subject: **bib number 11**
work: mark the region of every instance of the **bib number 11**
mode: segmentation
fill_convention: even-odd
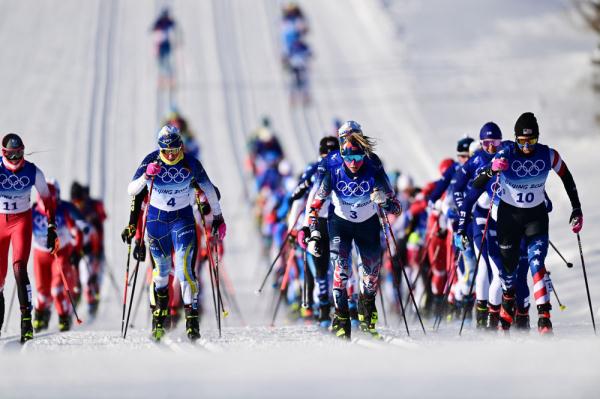
[[[7,202],[4,202],[3,205],[3,209],[6,210],[17,210],[17,203],[15,202],[11,203]]]
[[[523,193],[518,193],[517,196],[517,202],[520,203],[529,203],[533,202],[534,198],[535,197],[533,193],[530,192],[525,194]]]

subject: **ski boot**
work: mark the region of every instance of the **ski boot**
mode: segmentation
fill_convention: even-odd
[[[351,338],[351,328],[350,317],[348,311],[343,311],[336,309],[333,319],[331,327],[332,331],[336,337],[343,338],[350,340]]]
[[[479,329],[484,329],[486,326],[486,322],[488,314],[488,308],[487,301],[485,300],[478,300],[476,303],[476,328]]]
[[[318,321],[321,328],[329,328],[331,325],[331,319],[330,315],[331,307],[329,303],[322,303],[324,304],[320,304],[319,308]]]
[[[513,323],[514,319],[515,311],[515,295],[513,291],[504,291],[502,298],[502,302],[500,312],[500,317],[501,327],[503,331],[508,331]]]
[[[443,295],[433,295],[432,298],[432,313],[435,320],[439,319],[441,320],[444,316],[443,311],[444,313],[444,310]]]
[[[97,316],[99,301],[98,301],[94,299],[94,300],[88,304],[88,313],[90,317],[91,318],[95,318],[96,314]]]
[[[35,332],[37,333],[41,331],[46,330],[48,327],[51,314],[50,310],[46,309],[40,310],[35,309],[34,314],[34,320],[32,324]]]
[[[5,308],[5,303],[4,296],[2,291],[0,291],[0,333],[2,330],[4,320]]]
[[[523,308],[518,307],[516,312],[514,324],[515,328],[516,329],[527,333],[530,329],[529,306]]]
[[[300,315],[303,320],[308,321],[312,321],[314,318],[314,313],[311,305],[307,306],[306,308],[302,306],[300,310]]]
[[[450,309],[446,317],[447,322],[451,322],[457,320],[462,320],[463,305],[462,301],[455,300],[453,303],[449,303],[449,307]]]
[[[500,305],[494,305],[488,304],[488,311],[486,323],[486,329],[493,332],[497,331],[499,326],[500,318]]]
[[[60,332],[65,332],[70,330],[71,326],[71,316],[67,314],[68,315],[61,315],[59,316],[59,320],[58,327]]]
[[[160,341],[161,338],[165,335],[165,331],[164,326],[165,320],[168,315],[168,286],[163,288],[155,289],[156,306],[152,314],[152,336],[156,341]]]
[[[538,331],[540,335],[547,336],[553,336],[553,329],[552,324],[550,318],[550,311],[552,308],[550,302],[545,304],[537,305],[539,319],[538,317]]]
[[[372,337],[376,339],[382,339],[381,335],[378,332],[375,327],[378,319],[378,315],[375,303],[375,295],[371,296],[368,296],[362,293],[359,295],[358,306],[358,313],[359,327],[361,331],[368,334]]]
[[[190,305],[185,305],[186,328],[186,332],[188,337],[192,342],[200,338],[199,325],[199,313],[197,308],[195,309]]]
[[[24,343],[32,339],[33,339],[33,333],[32,318],[31,311],[29,310],[27,311],[22,311],[21,318],[21,334],[20,343]]]

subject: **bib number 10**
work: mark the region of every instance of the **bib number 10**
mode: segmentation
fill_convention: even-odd
[[[3,210],[17,210],[17,203],[15,202],[10,203],[8,202],[3,202]]]
[[[520,203],[532,203],[535,197],[533,193],[530,192],[525,194],[523,193],[518,193],[517,196],[517,202]]]

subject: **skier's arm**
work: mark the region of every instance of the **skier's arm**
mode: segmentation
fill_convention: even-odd
[[[385,196],[385,201],[379,205],[387,212],[395,215],[399,215],[402,211],[402,206],[394,195],[394,191],[385,172],[383,168],[378,170],[375,176],[375,189],[383,192]]]
[[[443,175],[442,178],[437,181],[434,189],[431,193],[429,198],[432,202],[436,202],[443,194],[447,189],[451,182],[453,178],[454,172],[454,168],[448,168]]]
[[[331,193],[331,177],[329,173],[326,173],[323,177],[314,197],[309,206],[308,217],[309,226],[311,231],[317,229],[318,219],[318,215],[320,210],[327,199]]]
[[[577,209],[581,210],[581,204],[578,195],[577,189],[572,175],[566,164],[556,150],[551,150],[552,168],[558,175],[561,179],[568,196],[571,203],[572,209]]]
[[[43,173],[40,169],[36,167],[35,187],[41,198],[44,204],[44,208],[46,209],[46,215],[48,218],[48,225],[55,225],[55,211],[51,197],[51,195]]]
[[[311,163],[306,169],[301,176],[299,180],[298,184],[290,197],[291,201],[295,201],[300,198],[303,197],[308,190],[312,185],[314,180],[313,177],[317,171],[318,165],[317,163]]]
[[[212,212],[215,217],[221,215],[222,213],[219,201],[215,187],[214,187],[200,161],[193,159],[195,161],[194,176],[195,180],[200,188],[204,193],[208,201],[211,208]]]
[[[469,159],[463,166],[459,168],[455,175],[454,188],[453,195],[453,199],[457,209],[460,209],[464,200],[464,193],[468,185],[469,180],[473,177],[472,163]]]

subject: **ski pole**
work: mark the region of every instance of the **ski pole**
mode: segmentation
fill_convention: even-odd
[[[378,289],[380,297],[380,301],[383,315],[384,321],[384,326],[386,327],[388,326],[387,315],[384,303],[383,294],[382,290],[381,289],[381,285],[378,285]]]
[[[82,324],[82,321],[79,317],[76,310],[76,306],[71,293],[68,283],[64,274],[62,262],[59,266],[60,273],[62,281],[66,291],[73,310],[74,315],[76,319],[77,324]],[[55,259],[58,259],[58,255],[56,252],[54,255]]]
[[[558,296],[552,280],[551,279],[550,275],[551,275],[550,271],[546,271],[547,274],[549,287],[554,294],[557,301],[559,305],[560,310],[563,311],[567,309],[567,307],[561,303],[561,302]]]
[[[230,305],[233,309],[239,316],[243,326],[247,325],[240,308],[237,300],[235,290],[231,281],[228,275],[227,270],[223,262],[222,263],[222,272],[220,275],[223,279],[225,294],[229,301]]]
[[[128,283],[129,277],[129,272],[131,253],[131,241],[128,245],[127,259],[125,275],[124,289],[123,298],[122,319],[121,328],[121,335],[123,335],[125,323],[126,308],[127,296]]]
[[[453,265],[450,276],[449,276],[444,287],[444,293],[442,297],[441,307],[438,314],[436,314],[434,321],[433,327],[432,327],[434,331],[437,331],[441,325],[442,315],[445,311],[447,307],[448,302],[448,298],[450,294],[452,286],[456,277],[457,265],[458,259]]]
[[[485,241],[489,224],[489,220],[491,215],[494,202],[497,190],[500,174],[498,173],[494,184],[492,184],[492,195],[488,212],[485,222],[481,243],[480,248],[483,248]],[[483,250],[479,252],[476,260],[474,273],[472,280],[470,284],[468,297],[471,297],[477,275],[479,262],[482,254]],[[459,336],[461,336],[465,321],[467,312],[467,307],[465,306],[463,313],[460,330],[459,331]]]
[[[146,278],[143,278],[142,283],[142,285],[140,293],[136,302],[135,308],[133,312],[132,319],[130,325],[133,329],[137,314],[139,309],[143,298],[145,296],[147,288],[148,288],[148,283]]]
[[[255,294],[260,295],[266,283],[268,278],[272,272],[273,269],[277,261],[282,254],[288,242],[290,237],[293,230],[293,226],[295,226],[299,218],[302,213],[299,213],[296,218],[294,224],[293,222],[292,227],[288,232],[281,246],[277,255],[271,264],[258,290],[255,291]]]
[[[561,258],[565,263],[568,268],[572,268],[573,267],[573,263],[567,261],[565,258],[553,243],[549,239],[549,243],[550,245]]]
[[[125,326],[123,333],[123,339],[126,339],[127,329],[128,331],[129,322],[136,285],[139,268],[140,261],[138,256],[134,270],[134,278],[130,297]],[[148,198],[147,205],[142,223],[141,239],[143,243],[147,222],[147,217],[150,206],[154,183],[155,176],[152,176],[148,193]]]
[[[577,232],[577,237],[579,250],[580,254],[582,267],[584,278],[585,283],[588,302],[594,331],[595,336],[597,334],[594,316],[593,310],[590,293],[588,284],[587,275],[585,267],[584,257],[583,254],[581,241],[579,232],[578,234]]]
[[[408,286],[409,292],[410,297],[421,326],[424,333],[426,336],[426,331],[414,295],[412,288],[410,286],[410,281],[405,270],[401,264],[401,270],[406,281]],[[394,245],[395,253],[398,254],[398,250],[396,242],[395,236],[391,228],[391,225],[388,219],[387,215],[380,205],[377,206],[378,211],[378,215],[380,215],[380,224],[381,222],[384,229],[386,224],[389,231],[391,240]],[[385,224],[383,224],[383,220],[385,220]]]
[[[287,260],[284,275],[281,283],[279,295],[278,300],[275,307],[271,323],[271,327],[275,327],[275,322],[278,312],[281,303],[286,292],[289,279],[289,275],[291,268],[292,262],[295,262],[295,253],[294,249],[292,249]]]
[[[414,289],[416,288],[416,284],[422,273],[423,268],[422,265],[423,262],[419,262],[419,269],[417,274],[415,278],[411,283],[411,287]],[[441,246],[437,246],[435,250],[433,257],[433,261],[436,261],[440,251]],[[408,296],[404,305],[406,308],[410,299]]]
[[[308,308],[308,277],[307,272],[308,274],[308,268],[307,251],[305,250],[304,249],[303,254],[304,269],[303,272],[304,276],[303,277],[303,286],[302,307],[304,308]]]
[[[377,207],[377,212],[380,224],[382,228],[387,248],[389,255],[392,260],[396,259],[397,263],[397,267],[402,271],[407,282],[407,284],[410,294],[412,291],[402,265],[398,264],[398,259],[394,258],[391,249],[389,242],[386,226],[381,215],[382,211],[379,205]],[[406,314],[401,295],[400,291],[400,287],[402,279],[402,274],[398,278],[398,284],[396,288],[399,301],[400,304],[404,322],[408,337],[410,334],[406,317]],[[425,330],[423,326],[423,330],[426,335]]]
[[[7,330],[11,315],[16,295],[17,287],[16,282],[11,293],[11,298],[9,306],[8,311],[6,322],[4,325],[4,332],[8,331]]]

